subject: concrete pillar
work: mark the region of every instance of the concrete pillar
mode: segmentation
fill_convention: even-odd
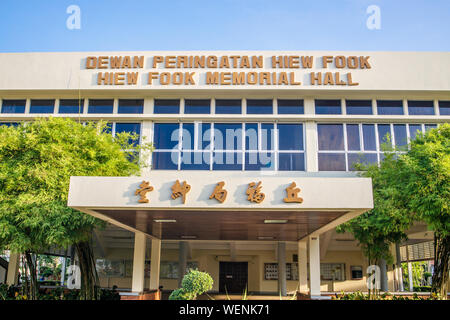
[[[309,290],[308,288],[307,271],[307,240],[300,240],[302,241],[298,241],[298,270],[299,288],[299,292],[304,294],[308,294]]]
[[[145,269],[146,240],[146,234],[139,232],[135,232],[134,254],[133,263],[132,286],[132,292],[136,292],[139,293],[144,291]]]
[[[18,253],[10,253],[8,268],[7,277],[6,283],[9,285],[17,285],[18,283],[18,277],[20,261],[20,254]]]
[[[380,287],[381,291],[387,292],[388,290],[388,282],[387,267],[386,262],[384,259],[380,259],[379,265],[380,269]]]
[[[278,255],[278,291],[281,296],[285,296],[287,295],[286,284],[286,243],[284,242],[278,242],[278,251],[277,249]]]
[[[186,273],[187,262],[188,250],[188,242],[186,241],[180,241],[179,248],[179,273],[178,286],[181,287],[181,283],[183,278]]]
[[[307,121],[305,124],[305,135],[306,165],[306,172],[318,172],[318,153],[317,155],[318,149],[317,125],[315,122]]]
[[[318,235],[313,237],[309,237],[309,253],[310,281],[310,292],[311,296],[320,296],[320,250],[319,239]]]
[[[151,290],[158,289],[159,287],[160,271],[160,267],[161,245],[161,240],[157,239],[152,239],[151,256],[150,280],[150,284],[149,289]]]
[[[395,246],[396,261],[397,277],[398,285],[397,287],[400,292],[402,292],[404,291],[403,280],[403,274],[401,265],[401,261],[400,246],[397,242]]]
[[[65,278],[66,266],[66,262],[67,250],[64,257],[60,257],[61,269],[61,278],[60,285],[63,286],[64,286]]]
[[[409,284],[409,291],[412,292],[414,291],[413,286],[413,277],[412,264],[409,260],[408,262],[408,268]]]

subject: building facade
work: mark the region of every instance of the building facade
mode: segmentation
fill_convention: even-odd
[[[108,221],[107,229],[96,232],[94,236],[102,285],[140,292],[162,286],[168,290],[176,289],[182,276],[190,267],[206,271],[214,278],[213,291],[242,293],[245,287],[249,292],[278,294],[298,290],[316,295],[324,291],[365,290],[367,263],[356,241],[349,234],[337,234],[334,227],[373,208],[371,181],[356,175],[355,163],[376,163],[382,161],[385,146],[405,147],[416,135],[450,120],[450,55],[446,53],[379,52],[205,52],[113,52],[0,54],[0,124],[13,125],[39,117],[70,117],[84,122],[106,120],[112,135],[122,132],[133,132],[140,136],[139,143],[152,143],[154,148],[141,177],[72,177],[69,194],[69,206]],[[398,267],[387,265],[386,289],[397,290],[399,281]],[[433,238],[424,226],[417,226],[411,238],[420,241]]]

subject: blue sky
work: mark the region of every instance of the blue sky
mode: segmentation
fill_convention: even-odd
[[[360,50],[383,51],[450,51],[450,0],[264,0],[174,0],[168,1],[136,0],[0,0],[0,52],[59,51],[162,50]],[[370,5],[378,5],[381,15],[381,30],[369,30],[365,24],[369,16],[366,11]],[[70,15],[65,10],[71,5],[78,5],[81,11],[81,29],[69,30],[65,25]]]

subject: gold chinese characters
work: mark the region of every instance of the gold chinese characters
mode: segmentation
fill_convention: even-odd
[[[153,191],[154,188],[152,187],[148,181],[143,181],[139,186],[139,188],[135,191],[135,195],[139,195],[140,197],[141,198],[137,201],[140,203],[148,203],[149,201],[146,196],[147,193]]]
[[[186,200],[186,194],[190,191],[191,187],[185,180],[181,185],[179,181],[180,180],[176,180],[175,184],[171,187],[172,191],[172,196],[171,194],[172,199],[175,199],[181,196],[183,204],[185,204]]]
[[[296,188],[296,184],[297,183],[293,182],[286,188],[287,197],[285,199],[284,197],[284,202],[289,203],[302,203],[303,201],[303,199],[302,198],[298,196],[298,194],[301,190],[300,188]]]
[[[225,183],[225,182],[222,181],[218,183],[213,192],[210,196],[209,199],[215,198],[218,201],[222,203],[226,200],[227,194],[227,192],[223,187]]]
[[[265,194],[261,192],[261,182],[259,182],[256,184],[255,182],[251,182],[248,187],[246,193],[248,195],[247,200],[252,201],[250,202],[260,203],[264,200],[265,196]]]

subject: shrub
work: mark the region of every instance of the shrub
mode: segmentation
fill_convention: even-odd
[[[196,295],[190,292],[186,292],[183,288],[180,288],[175,290],[170,294],[169,299],[170,300],[191,300],[195,299]]]
[[[185,275],[182,281],[182,288],[187,292],[194,293],[192,294],[198,295],[202,294],[207,291],[212,289],[213,281],[212,277],[208,273],[195,270],[190,270],[190,272]]]

